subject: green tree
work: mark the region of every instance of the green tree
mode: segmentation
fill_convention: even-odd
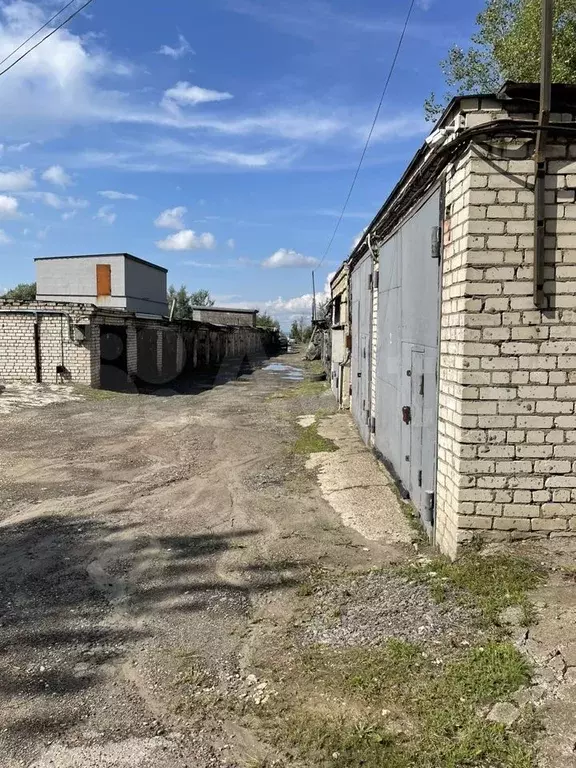
[[[211,297],[209,291],[205,289],[200,289],[190,294],[189,299],[191,306],[204,306],[209,307],[214,306],[215,302]]]
[[[306,322],[303,316],[297,320],[294,320],[291,325],[290,336],[298,342],[303,343],[310,340],[312,333],[312,326],[306,323]]]
[[[193,293],[189,294],[186,286],[183,283],[178,290],[173,284],[168,289],[167,299],[170,309],[175,301],[173,318],[177,320],[191,320],[193,316],[192,306],[205,306],[209,307],[214,305],[214,301],[211,299],[209,291],[201,289]]]
[[[493,93],[503,81],[538,82],[540,75],[541,0],[486,0],[485,8],[477,16],[477,30],[471,38],[471,44],[466,50],[456,46],[451,48],[447,57],[440,64],[449,92],[438,102],[434,93],[425,102],[426,117],[430,120],[437,119],[453,95],[468,93]],[[576,83],[576,0],[556,0],[554,10],[555,17],[554,26],[552,82]]]
[[[256,323],[257,327],[275,329],[279,331],[280,329],[280,325],[279,321],[274,318],[267,313],[264,312],[257,315]]]
[[[13,288],[7,291],[2,298],[20,301],[34,301],[36,298],[36,283],[20,283]]]
[[[171,285],[168,290],[167,300],[171,311],[174,304],[174,309],[172,315],[174,319],[181,320],[192,319],[192,311],[187,290],[185,285],[181,285],[180,289],[176,289],[174,285]]]

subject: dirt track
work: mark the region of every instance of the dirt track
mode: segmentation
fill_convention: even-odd
[[[281,615],[292,591],[313,565],[362,566],[386,561],[392,553],[346,528],[320,494],[313,472],[304,470],[304,458],[293,454],[297,415],[334,408],[330,393],[296,399],[269,397],[295,384],[278,373],[261,370],[209,389],[199,386],[188,394],[126,395],[17,411],[0,421],[0,605],[2,677],[0,681],[0,750],[4,767],[67,768],[110,766],[169,768],[239,765],[250,746],[250,735],[228,722],[207,719],[186,704],[183,659],[210,670],[225,684],[240,686],[249,672],[250,647],[261,615]]]

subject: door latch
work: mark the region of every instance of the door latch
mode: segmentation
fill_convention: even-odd
[[[402,409],[402,418],[403,422],[407,425],[411,423],[411,410],[410,406],[404,406]]]

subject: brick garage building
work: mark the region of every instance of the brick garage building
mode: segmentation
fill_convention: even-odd
[[[0,383],[21,380],[42,383],[74,382],[94,387],[121,389],[138,385],[142,387],[164,385],[186,371],[219,366],[223,361],[261,356],[274,343],[271,334],[250,324],[241,326],[192,321],[184,323],[171,322],[167,317],[166,290],[166,270],[127,254],[94,255],[37,260],[37,301],[22,303],[0,299]]]
[[[48,383],[72,382],[99,388],[120,389],[136,385],[143,387],[167,384],[185,372],[216,367],[226,360],[261,357],[274,341],[265,330],[248,326],[220,326],[201,322],[172,323],[162,318],[145,318],[120,310],[104,310],[93,305],[62,302],[19,302],[0,300],[0,382],[21,381]]]
[[[543,294],[536,305],[533,298],[534,252],[534,144],[538,87],[508,83],[498,95],[483,97],[463,97],[453,101],[348,260],[350,275],[351,369],[351,410],[366,441],[387,463],[441,549],[450,555],[476,535],[493,539],[576,536],[576,89],[555,86],[547,152],[545,257]]]

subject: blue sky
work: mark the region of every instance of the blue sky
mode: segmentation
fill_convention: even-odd
[[[197,0],[95,0],[89,9],[0,79],[2,126],[0,164],[0,289],[34,278],[33,258],[48,255],[128,251],[168,267],[170,282],[210,290],[219,303],[266,308],[285,322],[309,311],[311,268],[324,251],[349,186],[400,32],[408,0]],[[331,252],[317,274],[320,288],[349,252],[352,242],[374,215],[427,133],[421,104],[432,89],[443,91],[438,62],[453,42],[467,42],[482,0],[419,0],[358,184]],[[15,0],[0,4],[0,59],[7,55],[64,2],[31,3]]]

